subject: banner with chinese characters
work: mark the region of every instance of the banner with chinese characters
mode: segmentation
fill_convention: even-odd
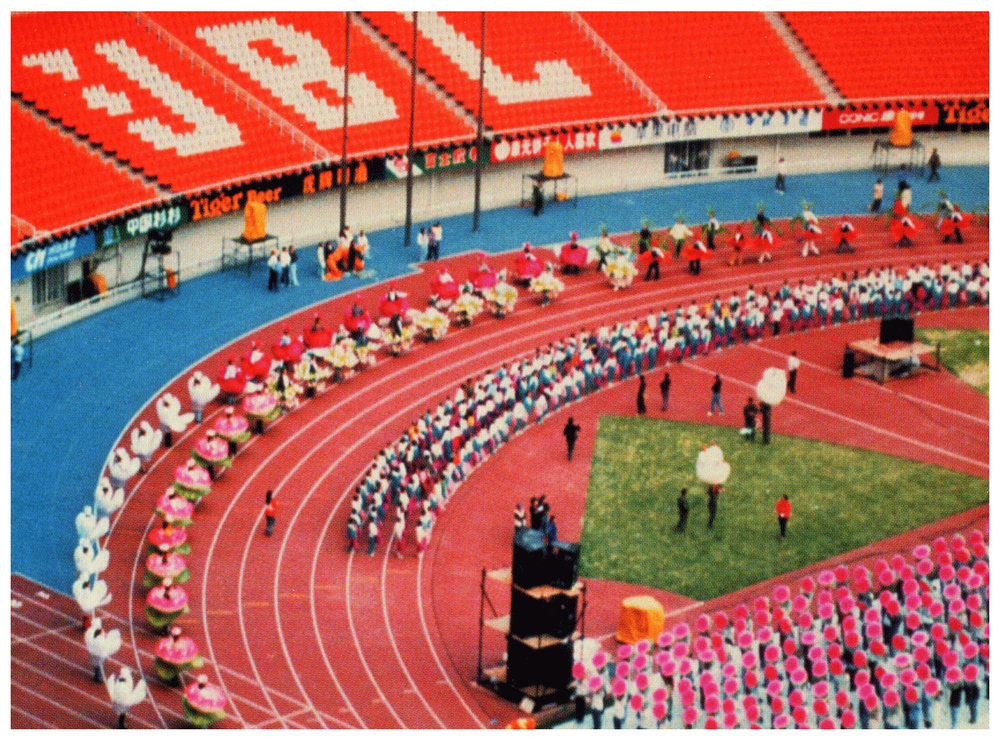
[[[564,154],[598,150],[598,136],[596,131],[580,131],[576,132],[561,133],[557,135],[537,135],[522,139],[508,140],[504,139],[494,142],[491,148],[491,161],[495,163],[540,158],[544,155],[543,145],[551,141],[556,140],[563,146]]]
[[[249,201],[259,201],[269,205],[294,197],[339,188],[342,175],[341,169],[336,162],[330,162],[319,168],[304,173],[300,172],[273,177],[259,183],[245,184],[227,188],[218,193],[189,197],[190,221],[210,219],[234,212],[241,212]],[[386,168],[383,158],[351,161],[347,169],[348,184],[359,184],[384,179]]]
[[[88,255],[96,249],[96,239],[93,231],[89,231],[79,235],[61,239],[53,242],[44,247],[26,253],[20,252],[11,262],[11,282],[16,281],[53,266]]]
[[[835,110],[826,110],[823,114],[823,130],[837,130],[861,128],[888,128],[894,125],[897,109],[856,110]],[[935,125],[939,119],[939,112],[937,106],[909,106],[905,108],[911,116],[913,126]]]
[[[188,221],[189,217],[187,203],[181,202],[170,206],[131,217],[119,222],[110,224],[97,233],[97,247],[109,247],[129,239],[147,234],[150,230],[166,228],[172,229]]]
[[[666,120],[654,119],[636,125],[628,124],[603,127],[599,135],[599,148],[603,151],[687,140],[704,140],[808,133],[821,130],[823,116],[814,109],[794,112],[784,111],[734,115],[718,115],[701,119],[695,117]]]

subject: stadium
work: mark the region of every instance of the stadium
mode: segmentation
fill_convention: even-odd
[[[989,723],[989,15],[985,12],[19,12],[11,14],[11,727],[16,728],[452,729],[525,728],[987,728]]]

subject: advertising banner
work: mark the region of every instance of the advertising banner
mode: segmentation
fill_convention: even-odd
[[[803,111],[791,112],[782,111],[735,115],[719,115],[702,119],[695,117],[674,119],[667,121],[655,119],[636,125],[627,124],[602,128],[599,135],[599,150],[609,150],[689,140],[705,140],[805,133],[821,130],[822,116],[813,109]]]
[[[96,247],[96,239],[93,231],[89,231],[81,235],[62,239],[54,242],[43,248],[21,254],[11,261],[11,282],[16,281],[58,264],[80,258],[93,252]]]
[[[823,112],[823,130],[839,130],[859,128],[889,128],[895,123],[896,109],[879,109],[877,110],[828,110]],[[905,108],[912,116],[912,126],[933,125],[939,121],[939,112],[936,106],[909,106]]]
[[[210,219],[234,212],[242,211],[248,202],[255,201],[271,204],[302,195],[306,195],[340,187],[341,170],[336,163],[330,162],[318,171],[300,172],[278,176],[261,183],[244,184],[229,188],[215,194],[194,196],[188,199],[191,221]],[[385,161],[379,158],[351,162],[348,169],[348,184],[357,184],[384,179],[385,175]]]
[[[182,202],[153,211],[140,214],[126,219],[120,222],[109,224],[97,233],[97,247],[101,248],[111,246],[134,237],[145,235],[152,229],[173,228],[188,221],[189,217],[187,202]]]
[[[563,146],[564,154],[598,150],[598,136],[597,131],[564,132],[557,135],[537,135],[522,139],[509,140],[505,139],[494,142],[491,149],[491,161],[495,163],[540,158],[544,155],[543,145],[551,141],[556,140]]]
[[[989,107],[988,102],[981,102],[951,103],[942,103],[941,107],[943,122],[949,124],[971,125],[976,124],[989,123]]]

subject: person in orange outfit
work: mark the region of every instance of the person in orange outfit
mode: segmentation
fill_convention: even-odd
[[[779,530],[779,536],[783,539],[786,535],[787,526],[791,513],[791,505],[789,500],[787,494],[782,494],[781,498],[777,501],[775,509],[778,518]]]

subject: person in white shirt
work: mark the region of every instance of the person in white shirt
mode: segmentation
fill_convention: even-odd
[[[676,222],[669,232],[670,237],[674,240],[675,246],[674,259],[679,258],[680,250],[685,239],[693,235],[692,231],[684,224],[682,219],[679,216]]]
[[[278,257],[278,264],[280,268],[280,283],[286,286],[290,285],[289,276],[289,268],[291,261],[287,248],[282,247]]]
[[[794,394],[796,390],[796,385],[797,375],[800,364],[800,360],[797,356],[797,351],[793,350],[787,360],[787,370],[788,374],[787,389],[789,393]]]
[[[279,268],[280,270],[278,253],[276,249],[272,249],[270,256],[267,263],[269,268],[268,285],[268,291],[277,291],[278,287]]]
[[[438,221],[429,229],[430,240],[434,255],[434,260],[438,260],[440,248],[443,238],[443,229],[440,222]]]
[[[430,237],[426,228],[420,228],[419,232],[416,238],[416,245],[420,248],[426,259],[429,259],[429,251]]]

